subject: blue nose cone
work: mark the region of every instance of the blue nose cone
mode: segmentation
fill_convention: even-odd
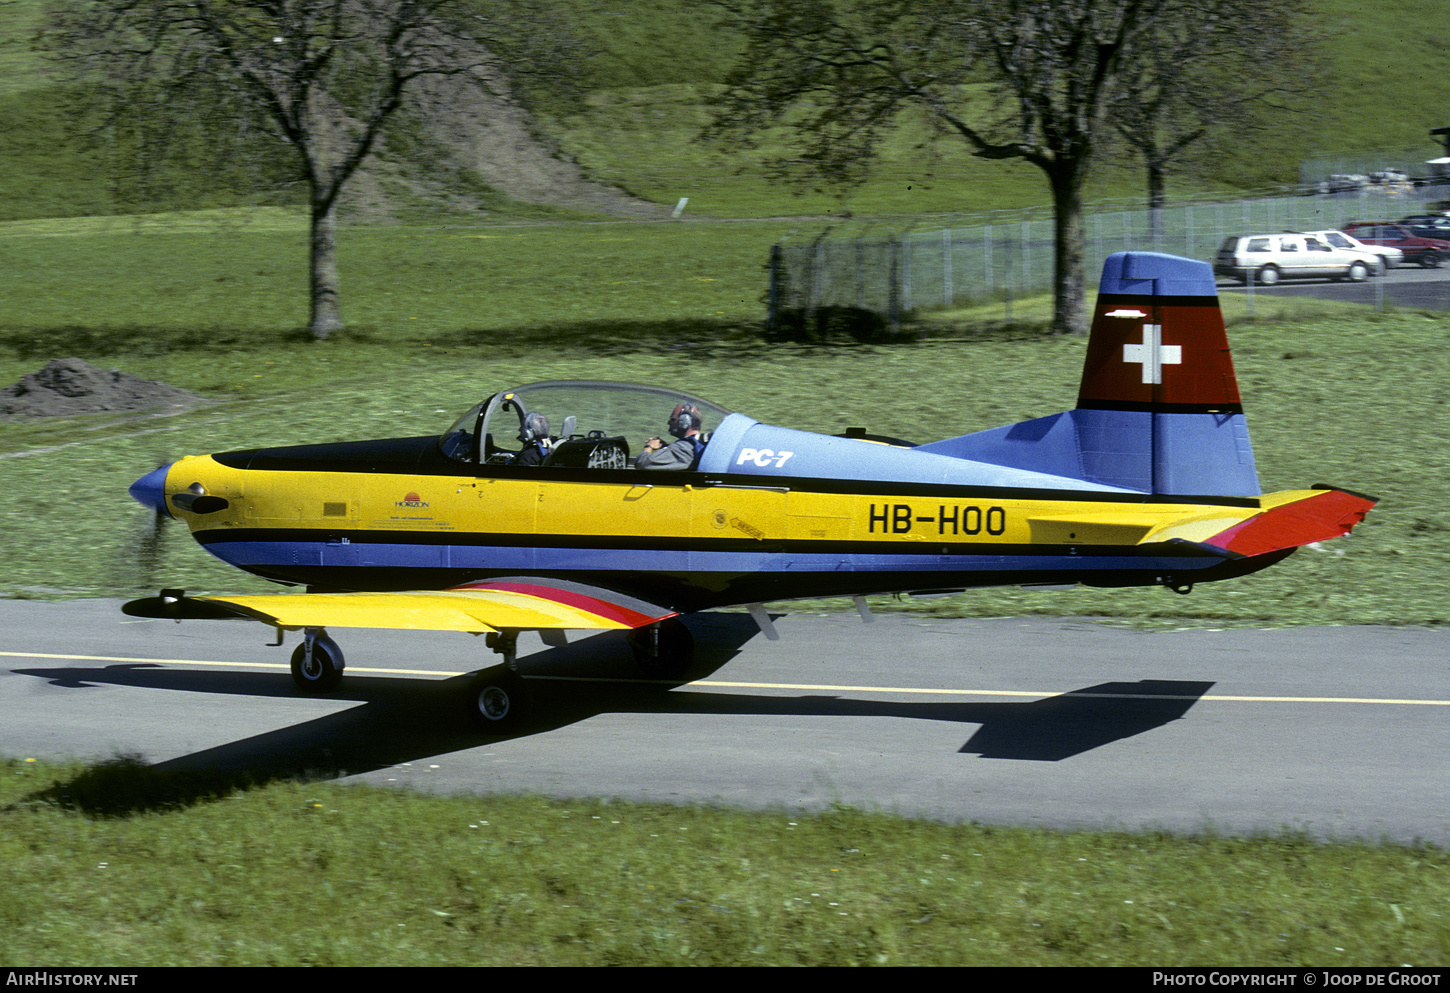
[[[172,464],[166,464],[148,473],[134,482],[128,489],[130,496],[138,502],[154,510],[169,513],[165,495],[165,481]]]

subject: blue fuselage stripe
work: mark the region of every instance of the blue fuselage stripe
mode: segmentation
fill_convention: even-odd
[[[672,574],[699,572],[735,574],[849,572],[867,573],[881,571],[948,574],[1034,570],[1081,572],[1123,570],[1189,571],[1220,565],[1224,559],[1202,554],[1154,554],[1055,549],[1034,553],[1003,549],[978,553],[934,553],[923,551],[879,553],[778,550],[756,552],[658,549],[646,550],[556,547],[396,544],[250,540],[209,542],[205,547],[223,561],[246,570],[270,573],[297,567],[336,569],[340,576],[350,569],[423,569],[478,570],[482,573],[584,571]]]

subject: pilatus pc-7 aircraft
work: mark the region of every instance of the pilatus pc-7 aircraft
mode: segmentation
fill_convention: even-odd
[[[141,477],[129,490],[138,501],[183,521],[206,550],[240,569],[308,592],[272,595],[187,597],[176,589],[124,606],[132,615],[175,618],[249,618],[304,635],[292,658],[293,679],[305,691],[330,691],[342,678],[343,654],[325,628],[371,627],[481,632],[505,663],[485,669],[471,684],[470,705],[487,728],[517,721],[526,699],[514,662],[518,634],[536,630],[551,645],[578,629],[623,629],[647,673],[677,675],[690,663],[691,643],[680,614],[745,604],[768,637],[775,637],[764,602],[828,596],[862,596],[1006,585],[1162,586],[1185,593],[1195,584],[1246,575],[1278,562],[1303,545],[1347,534],[1376,501],[1330,487],[1261,494],[1211,269],[1205,262],[1132,251],[1112,256],[1105,266],[1075,410],[917,446],[863,435],[828,436],[765,424],[677,390],[598,382],[548,382],[501,391],[473,406],[441,435],[351,443],[256,449],[184,458]],[[672,468],[637,467],[641,449],[655,450],[667,419],[678,437]]]

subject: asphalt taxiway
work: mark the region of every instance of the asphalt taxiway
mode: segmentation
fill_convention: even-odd
[[[479,639],[461,635],[333,629],[347,656],[347,677],[337,695],[314,699],[297,693],[286,670],[291,647],[270,647],[271,629],[249,623],[148,621],[124,617],[116,600],[62,602],[0,601],[0,756],[93,759],[131,753],[168,769],[216,767],[253,779],[306,775],[461,793],[519,792],[734,806],[790,812],[838,803],[944,820],[1027,825],[1247,833],[1291,829],[1325,837],[1450,844],[1450,795],[1443,767],[1450,743],[1450,634],[1437,629],[1354,627],[1145,633],[1080,619],[952,620],[882,613],[868,626],[856,616],[776,612],[780,641],[766,641],[745,613],[693,616],[698,660],[686,683],[639,681],[626,648],[616,636],[580,637],[564,648],[546,648],[532,634],[520,638],[521,668],[536,699],[537,724],[512,737],[488,737],[470,728],[460,713],[464,674],[496,661]]]

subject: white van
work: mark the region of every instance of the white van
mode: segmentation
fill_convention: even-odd
[[[1264,235],[1228,237],[1221,246],[1214,261],[1214,274],[1248,282],[1251,276],[1256,284],[1270,286],[1277,284],[1281,279],[1310,278],[1347,279],[1358,283],[1379,269],[1379,259],[1372,254],[1333,247],[1317,237],[1296,233],[1279,233]]]

